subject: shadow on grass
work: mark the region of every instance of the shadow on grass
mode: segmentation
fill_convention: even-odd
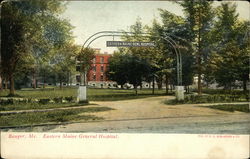
[[[0,127],[9,126],[16,126],[16,127],[24,125],[30,125],[30,126],[38,124],[51,123],[58,123],[72,121],[77,121],[81,120],[88,121],[98,120],[102,120],[103,118],[98,117],[91,115],[85,115],[81,113],[94,112],[96,112],[113,110],[112,108],[106,107],[91,107],[89,108],[70,109],[68,110],[58,110],[47,112],[38,112],[15,114],[9,114],[1,115],[0,119]]]

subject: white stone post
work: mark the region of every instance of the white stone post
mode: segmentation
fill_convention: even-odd
[[[87,90],[86,92],[87,88],[86,87],[88,86],[84,86],[80,85],[78,89],[78,93],[77,100],[78,103],[88,103],[87,98]]]
[[[175,86],[175,93],[177,101],[185,100],[184,99],[184,86]]]

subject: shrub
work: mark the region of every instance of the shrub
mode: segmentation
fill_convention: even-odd
[[[39,103],[44,104],[48,104],[50,101],[50,99],[39,99]]]
[[[63,97],[57,97],[53,99],[55,102],[56,103],[62,103],[63,101]]]
[[[65,97],[65,100],[69,102],[73,102],[74,99],[73,96],[68,96],[70,97]]]
[[[226,94],[228,95],[222,94],[217,94],[213,95],[201,95],[203,96],[195,95],[187,95],[185,96],[184,103],[208,103],[225,102],[234,102],[249,101],[249,95],[237,95],[239,94],[232,95]],[[180,104],[184,102],[179,102]],[[178,103],[177,101],[176,105]]]

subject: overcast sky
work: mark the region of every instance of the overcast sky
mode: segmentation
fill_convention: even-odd
[[[63,15],[63,18],[69,19],[71,24],[75,27],[73,31],[75,38],[75,42],[81,46],[87,38],[96,32],[108,30],[109,31],[128,30],[130,25],[133,25],[138,17],[140,17],[144,25],[150,25],[155,17],[160,22],[160,18],[158,8],[165,9],[177,15],[183,16],[182,8],[177,4],[170,1],[69,1],[69,4],[67,5],[67,9]],[[246,19],[250,19],[250,7],[248,2],[241,1],[237,1],[237,10],[241,18]],[[101,48],[101,52],[108,51],[106,52],[112,53],[115,48],[110,48],[106,47],[106,40],[113,40],[111,36],[106,38],[101,38],[92,43],[90,47],[97,48]],[[215,2],[214,5],[217,6],[222,2]],[[117,37],[115,40],[119,40]]]

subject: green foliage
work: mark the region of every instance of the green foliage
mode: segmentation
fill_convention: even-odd
[[[151,41],[155,42],[157,46],[155,47],[132,47],[120,49],[120,52],[126,53],[138,58],[147,62],[149,66],[149,69],[146,76],[144,76],[144,81],[151,82],[156,76],[159,84],[160,86],[161,84],[163,75],[161,71],[162,63],[164,57],[163,56],[163,52],[160,46],[159,41],[160,38],[158,34],[157,29],[158,25],[156,23],[154,28],[151,28],[147,26],[143,26],[143,25],[140,18],[137,18],[135,24],[130,26],[130,32],[133,32],[133,35],[131,36],[125,34],[122,38],[126,41]],[[144,32],[145,33],[149,33],[152,35],[150,36],[145,36]]]
[[[236,111],[247,112],[245,113],[249,112],[248,113],[250,112],[249,105],[247,104],[225,104],[223,105],[215,105],[207,106],[210,108],[222,110],[227,111],[233,112]]]
[[[234,85],[236,80],[243,81],[243,87],[246,91],[246,83],[249,79],[249,68],[250,70],[249,63],[249,31],[249,21],[242,21],[238,19],[238,15],[236,11],[236,5],[231,3],[223,3],[217,8],[218,12],[218,19],[215,23],[215,26],[212,32],[212,35],[214,39],[213,43],[215,49],[210,59],[209,69],[214,71],[210,71],[211,80],[215,80],[222,86],[227,89],[231,89]]]
[[[106,74],[108,78],[109,79],[117,82],[117,84],[123,86],[127,81],[126,72],[124,64],[123,59],[124,55],[122,53],[118,52],[114,52],[114,54],[109,58],[109,62],[108,71],[107,69]]]
[[[48,60],[51,56],[51,51],[60,48],[70,40],[72,40],[71,31],[72,27],[69,22],[58,17],[58,14],[63,12],[66,3],[55,0],[44,1],[42,0],[30,0],[28,1],[7,1],[2,4],[1,17],[1,32],[3,33],[1,36],[2,45],[1,50],[1,74],[5,79],[10,80],[10,93],[14,95],[14,78],[18,79],[18,78],[22,79],[23,74],[32,72],[34,75],[40,68],[43,70],[48,67]],[[22,83],[18,82],[16,84],[22,85]],[[26,62],[26,58],[29,58],[28,62]],[[26,70],[32,70],[31,72],[27,72]]]
[[[69,80],[70,76],[76,72],[75,69],[75,61],[76,53],[77,55],[80,51],[80,47],[70,43],[69,44],[65,44],[63,48],[62,46],[60,49],[53,50],[55,51],[54,54],[50,60],[51,69],[55,77],[56,82],[59,82],[60,84],[60,88],[62,88],[62,82],[69,83]]]
[[[71,97],[64,97],[48,98],[43,98],[39,99],[33,98],[27,98],[15,97],[11,97],[5,98],[7,97],[0,98],[0,104],[3,105],[20,104],[34,103],[38,103],[43,105],[51,103],[70,103],[75,101],[74,97],[70,96]]]
[[[128,54],[117,54],[112,58],[110,58],[109,63],[109,67],[107,73],[108,77],[112,80],[116,81],[120,84],[123,84],[127,82],[133,84],[133,85],[135,89],[140,85],[143,80],[147,75],[150,71],[150,65],[147,60],[139,58],[139,57],[134,55]],[[122,79],[122,80],[120,79],[121,77]]]
[[[81,74],[83,74],[84,77],[83,82],[81,78],[81,83],[84,83],[82,84],[87,85],[87,80],[86,75],[87,77],[87,73],[91,68],[91,66],[93,62],[92,61],[94,57],[95,52],[94,49],[90,48],[82,48],[79,54],[76,55],[76,59],[78,60],[78,65],[79,63],[80,68],[79,70]]]
[[[201,94],[202,87],[201,82],[201,78],[202,74],[206,71],[206,63],[211,53],[211,43],[212,39],[211,34],[211,29],[213,25],[215,14],[215,12],[212,6],[212,2],[201,0],[197,1],[186,1],[178,2],[183,8],[186,17],[186,24],[188,36],[188,40],[193,43],[194,49],[193,56],[194,54],[195,60],[195,66],[194,68],[195,72],[198,76],[198,93]]]
[[[190,104],[207,103],[218,103],[235,102],[245,102],[249,101],[249,95],[247,94],[238,95],[234,94],[235,95],[229,94],[217,94],[215,95],[201,95],[203,96],[195,95],[186,95],[184,100],[182,101],[177,101],[176,99],[172,100],[169,100],[164,103],[168,104]]]
[[[48,104],[50,101],[50,99],[39,99],[39,103],[42,104]]]

